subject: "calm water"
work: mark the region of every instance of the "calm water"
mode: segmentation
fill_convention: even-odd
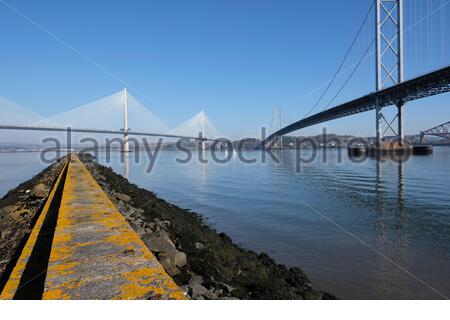
[[[394,162],[381,163],[371,158],[360,164],[350,163],[344,150],[342,164],[337,161],[338,150],[326,151],[327,162],[323,163],[321,153],[315,162],[303,166],[300,174],[295,171],[295,151],[280,151],[281,163],[268,162],[262,165],[260,151],[247,154],[258,159],[256,164],[243,164],[237,158],[226,164],[192,162],[184,165],[175,162],[176,157],[185,158],[175,152],[161,152],[151,174],[145,173],[149,161],[134,163],[130,154],[128,173],[120,161],[120,154],[114,154],[110,167],[140,186],[154,191],[161,197],[182,207],[192,209],[204,215],[218,230],[226,232],[240,245],[258,252],[266,251],[280,263],[303,268],[316,287],[331,292],[342,298],[415,298],[443,298],[436,291],[450,297],[450,147],[435,148],[432,156],[415,156],[402,165]],[[0,154],[0,195],[40,171],[45,165],[40,163],[38,153]],[[101,154],[98,161],[105,163],[105,155]]]

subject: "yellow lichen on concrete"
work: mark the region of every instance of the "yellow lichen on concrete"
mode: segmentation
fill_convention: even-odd
[[[20,285],[21,278],[32,252],[37,240],[38,236],[49,210],[51,202],[53,201],[56,191],[61,182],[63,174],[68,164],[68,160],[63,167],[48,197],[36,223],[28,239],[16,264],[11,274],[0,295],[0,299],[13,299],[16,292],[20,289],[19,285]]]
[[[76,156],[72,156],[68,169],[51,252],[45,285],[43,299],[186,299],[186,295],[180,290],[139,237],[132,229],[121,214],[93,178],[81,162]]]
[[[167,276],[161,265],[159,270],[154,270],[158,268],[144,268],[131,271],[123,275],[128,279],[128,283],[122,287],[122,293],[115,298],[119,299],[135,299],[136,296],[142,299],[186,299],[185,294],[179,290],[175,283]],[[148,290],[149,285],[152,286],[152,291]],[[170,291],[166,289],[170,287]]]

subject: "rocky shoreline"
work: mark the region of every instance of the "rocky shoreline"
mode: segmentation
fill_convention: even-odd
[[[15,259],[26,241],[30,233],[38,215],[37,214],[48,196],[51,188],[66,159],[61,158],[28,181],[24,182],[14,189],[9,191],[0,201],[0,292],[8,272],[10,272]]]
[[[93,176],[144,242],[155,255],[168,273],[183,290],[193,299],[201,300],[208,299],[336,299],[333,295],[313,289],[311,283],[301,269],[297,267],[288,268],[277,263],[264,253],[259,254],[239,247],[224,233],[218,233],[197,213],[177,207],[157,197],[153,192],[140,188],[112,170],[97,163],[89,156],[80,157]],[[46,169],[40,174],[11,191],[0,200],[0,227],[2,231],[0,246],[0,253],[2,257],[0,264],[0,276],[14,258],[14,252],[20,249],[20,244],[32,228],[33,220],[49,189],[58,172],[62,162],[59,161]],[[36,198],[35,189],[40,183],[44,198]],[[13,219],[22,215],[19,210],[24,208],[28,210],[21,220]]]

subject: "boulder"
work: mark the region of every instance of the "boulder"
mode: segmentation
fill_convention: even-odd
[[[6,206],[0,209],[0,216],[8,215],[15,211],[19,209],[19,206],[17,205],[8,205],[10,206]]]
[[[146,230],[140,226],[138,225],[134,225],[133,228],[136,233],[140,236],[144,235],[145,233],[146,235]]]
[[[220,296],[223,295],[223,290],[221,289],[216,289],[215,291],[214,289],[214,293],[216,296]]]
[[[116,198],[119,200],[123,201],[124,202],[129,202],[131,201],[131,197],[125,194],[119,193],[115,193],[114,196]]]
[[[165,231],[161,230],[159,230],[152,233],[144,235],[142,239],[149,249],[153,252],[162,253],[160,252],[168,253],[175,250],[175,246]]]
[[[147,227],[145,227],[145,233],[152,233],[153,231],[151,228]]]
[[[202,250],[204,249],[204,245],[202,243],[198,242],[195,243],[195,248],[198,250]]]
[[[174,255],[174,262],[176,266],[181,268],[185,266],[187,263],[187,257],[185,253],[177,250],[175,250]]]
[[[159,261],[163,266],[166,271],[169,275],[174,276],[180,274],[181,272],[179,268],[181,268],[185,266],[187,262],[186,258],[186,254],[175,249],[170,250],[172,251],[167,252],[163,252],[158,255],[158,259]]]
[[[194,284],[196,285],[192,286],[192,298],[194,299],[198,299],[202,296],[203,296],[209,292],[205,287],[200,284]]]
[[[27,217],[32,215],[31,211],[28,209],[24,208],[10,213],[10,217],[15,221],[20,221]]]
[[[177,275],[181,273],[179,269],[176,267],[172,256],[170,255],[165,254],[161,254],[160,256],[159,254],[159,261],[164,268],[167,273],[172,277]]]
[[[214,300],[218,298],[214,291],[215,290],[207,290],[206,293],[203,294],[203,296],[209,300]]]
[[[42,183],[38,183],[30,192],[30,196],[34,198],[46,198],[48,194],[48,192],[47,187]]]
[[[191,286],[193,286],[197,284],[200,285],[203,283],[203,278],[199,275],[192,275],[188,283]]]

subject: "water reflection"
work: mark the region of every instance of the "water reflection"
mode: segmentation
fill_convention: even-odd
[[[129,154],[131,153],[125,153],[124,156],[124,167],[123,176],[128,179],[129,175]]]
[[[405,209],[404,171],[405,167],[405,163],[401,161],[392,163],[385,162],[385,159],[375,158],[376,174],[375,195],[376,203],[376,216],[374,225],[376,232],[376,241],[373,248],[378,252],[374,256],[373,270],[375,281],[374,289],[379,297],[391,297],[394,293],[397,298],[407,298],[406,294],[408,285],[408,281],[411,281],[411,276],[401,269],[409,266],[408,256],[409,244],[405,226],[406,222]],[[388,181],[396,180],[397,192],[397,201],[391,201],[386,193],[383,187],[386,183],[383,179],[383,171],[387,171],[386,173]],[[390,207],[388,211],[384,205],[390,202],[396,203],[396,207]],[[392,227],[392,222],[394,222],[394,233],[390,234]],[[397,166],[396,171],[388,170],[393,166]]]

